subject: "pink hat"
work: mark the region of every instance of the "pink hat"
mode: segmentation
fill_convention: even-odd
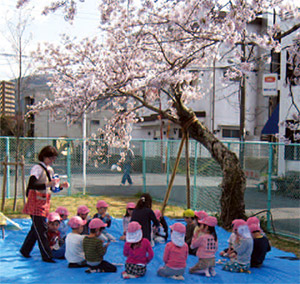
[[[217,226],[218,222],[216,217],[210,216],[206,216],[208,217],[204,217],[202,220],[198,220],[198,223],[203,224],[204,224],[210,227],[214,227]]]
[[[234,232],[236,230],[241,226],[243,226],[247,225],[247,222],[242,219],[236,219],[232,221],[233,227]]]
[[[68,216],[69,215],[69,211],[67,210],[68,209],[62,206],[60,206],[56,208],[55,212],[56,212],[61,215],[67,215]]]
[[[56,212],[52,212],[47,216],[48,222],[49,222],[59,221],[60,223],[61,219],[60,215]]]
[[[107,224],[105,224],[102,220],[98,218],[95,218],[91,220],[89,224],[89,228],[92,229],[96,229],[100,228],[104,227],[103,228],[107,226]]]
[[[195,216],[200,220],[204,219],[203,218],[208,216],[208,214],[204,211],[195,211]]]
[[[128,224],[128,227],[126,235],[126,241],[129,243],[136,243],[140,241],[142,239],[143,235],[141,228],[142,228],[140,224],[137,222],[133,221]]]
[[[69,220],[68,224],[72,229],[76,229],[80,227],[80,226],[84,226],[87,222],[88,221],[84,220],[79,216],[74,216]]]
[[[256,231],[262,232],[261,231],[261,229],[259,225],[257,224],[251,223],[253,224],[248,225],[250,232],[252,233]]]
[[[136,205],[135,204],[134,202],[129,202],[128,204],[127,202],[126,209],[134,209]]]
[[[102,207],[105,208],[109,207],[109,205],[103,200],[99,200],[97,203],[96,208],[98,209]]]
[[[185,234],[186,232],[186,227],[181,223],[174,223],[174,224],[170,226],[170,229],[177,232],[181,234]]]
[[[254,217],[249,217],[247,220],[247,222],[248,226],[252,224],[256,224],[260,226],[260,221],[257,217],[253,216]]]
[[[90,212],[89,208],[87,206],[83,205],[82,205],[80,206],[79,206],[77,210],[77,214],[86,214]]]
[[[154,210],[154,213],[157,219],[159,220],[161,216],[161,214],[160,210],[156,209],[158,210]]]

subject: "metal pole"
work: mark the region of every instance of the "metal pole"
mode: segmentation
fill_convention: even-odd
[[[191,208],[191,202],[190,185],[190,170],[189,153],[189,134],[187,130],[185,136],[186,136],[185,147],[186,152],[185,150],[186,169],[186,200],[187,208]]]
[[[11,166],[7,165],[7,177],[6,184],[7,192],[7,196],[5,197],[10,198],[10,167]],[[9,164],[10,160],[10,138],[8,137],[4,138],[6,139],[6,151],[7,161]]]
[[[87,194],[86,193],[86,170],[87,156],[86,133],[86,114],[84,111],[83,118],[83,195]]]
[[[271,193],[272,183],[271,185],[272,179],[272,173],[273,155],[273,146],[270,142],[269,147],[269,155],[268,172],[268,193],[267,210],[267,230],[270,231],[271,227]]]
[[[143,141],[142,158],[142,163],[143,179],[143,193],[146,193],[146,156],[145,158],[146,150],[146,142],[144,139]]]
[[[197,158],[198,152],[198,144],[196,140],[195,141],[195,153],[194,170],[194,179],[193,194],[192,209],[194,210],[196,209],[197,193],[197,160],[198,156]]]
[[[167,176],[167,182],[166,180],[167,184],[167,188],[169,184],[169,180],[170,164],[170,142],[168,139],[167,144],[167,170],[166,174]]]
[[[67,154],[67,177],[69,185],[70,185],[68,189],[68,196],[72,195],[71,194],[71,187],[72,189],[71,184],[71,163],[70,146],[70,141],[68,141]]]

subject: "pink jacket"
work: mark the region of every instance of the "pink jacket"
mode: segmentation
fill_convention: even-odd
[[[175,269],[185,268],[188,255],[188,246],[186,243],[181,247],[176,246],[173,242],[168,242],[170,243],[167,243],[164,251],[163,260],[168,267]]]
[[[143,238],[141,242],[140,247],[133,249],[131,247],[131,243],[126,242],[124,246],[123,253],[127,258],[126,263],[139,264],[145,264],[145,265],[151,261],[154,256],[154,252],[153,251],[150,243],[148,239],[144,238]]]
[[[201,235],[197,238],[193,237],[191,245],[191,249],[198,248],[196,254],[198,258],[214,258],[215,256],[215,254],[218,248],[218,241],[215,241],[213,236],[210,234],[203,234],[205,235]]]

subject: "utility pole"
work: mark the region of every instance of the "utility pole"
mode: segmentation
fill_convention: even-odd
[[[245,144],[244,146],[245,138],[245,115],[246,95],[246,77],[244,73],[243,75],[240,84],[240,146],[239,157],[242,168],[244,168],[244,152]],[[242,55],[241,62],[245,62],[246,60],[246,49],[244,41],[242,44]]]

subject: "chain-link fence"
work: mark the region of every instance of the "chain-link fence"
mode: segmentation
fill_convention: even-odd
[[[108,147],[103,141],[94,140],[73,139],[61,138],[19,138],[19,153],[25,157],[25,179],[27,183],[31,168],[37,161],[37,155],[42,148],[47,145],[54,145],[60,153],[53,167],[62,180],[68,181],[71,185],[69,189],[63,190],[60,194],[68,195],[80,193],[93,195],[130,196],[144,192],[149,192],[154,199],[163,201],[174,167],[180,144],[180,141],[172,140],[132,140],[131,147],[135,156],[131,172],[132,184],[121,185],[124,168],[120,160],[121,149]],[[288,145],[262,142],[247,142],[243,143],[225,141],[224,144],[239,157],[247,178],[247,186],[245,194],[246,211],[249,216],[257,214],[266,218],[268,229],[299,238],[300,216],[299,202],[300,192],[300,144],[292,144]],[[222,175],[221,168],[204,147],[194,140],[189,140],[189,169],[190,197],[192,209],[220,213],[220,203]],[[186,151],[183,150],[168,203],[186,206],[187,198],[187,166]],[[1,191],[6,188],[5,198],[10,198],[14,196],[15,180],[15,169],[14,165],[8,165],[6,170],[2,162],[0,179],[1,185]],[[0,137],[1,161],[15,162],[17,139],[10,137]],[[22,196],[21,186],[22,182],[19,177],[17,195]],[[6,171],[6,183],[2,178]],[[121,165],[116,167],[112,165]]]

